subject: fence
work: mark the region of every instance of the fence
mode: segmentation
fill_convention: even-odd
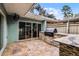
[[[57,29],[59,33],[67,33],[68,32],[67,29],[67,23],[63,23],[59,24],[59,23],[56,24],[52,24],[48,23],[47,26],[48,27],[56,28]],[[71,35],[72,34],[79,34],[79,23],[70,23],[69,30]]]

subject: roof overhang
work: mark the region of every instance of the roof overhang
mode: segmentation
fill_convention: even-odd
[[[3,4],[5,9],[7,12],[8,13],[15,13],[22,17],[25,16],[26,13],[32,8],[33,4],[34,3],[5,3]]]
[[[3,4],[5,9],[8,14],[16,13],[17,14],[21,17],[28,18],[33,20],[42,21],[46,20],[48,22],[53,22],[51,23],[55,22],[59,22],[58,21],[51,18],[45,17],[41,15],[36,15],[32,13],[29,12],[33,6],[35,4],[33,3],[5,3]]]
[[[44,21],[45,19],[45,17],[40,15],[36,15],[30,12],[29,12],[23,17],[27,18],[31,18],[29,19],[40,21]]]
[[[79,22],[79,17],[69,17],[71,18],[66,18],[66,19],[59,21],[62,22],[69,22],[67,21],[72,22]]]
[[[44,21],[44,20],[48,22],[58,22],[58,21],[51,18],[46,17],[41,15],[36,15],[32,13],[29,12],[23,17],[28,18],[39,21]]]

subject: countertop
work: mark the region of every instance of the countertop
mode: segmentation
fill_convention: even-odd
[[[79,35],[77,34],[64,34],[67,35],[67,36],[59,38],[53,39],[58,42],[63,43],[77,47],[79,47]],[[64,33],[59,33],[62,34]]]

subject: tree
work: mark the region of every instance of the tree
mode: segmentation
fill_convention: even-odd
[[[41,15],[45,16],[46,12],[47,11],[43,9],[45,8],[40,8],[39,13],[39,15]]]
[[[43,10],[45,9],[41,7],[40,4],[36,3],[31,10],[31,11],[33,14],[35,9],[36,10],[40,13],[38,14],[41,15],[45,16],[46,12],[46,10]]]
[[[71,7],[67,6],[69,5],[64,5],[61,11],[63,12],[64,16],[65,17],[69,17],[73,16],[72,10]]]
[[[38,10],[39,12],[41,8],[40,4],[36,4],[34,9]]]
[[[69,18],[67,17],[72,17],[73,15],[71,7],[67,6],[69,5],[64,5],[62,9],[62,11],[64,15],[64,17]],[[70,28],[69,30],[70,24],[69,26],[69,21],[68,19],[67,26],[67,32],[70,33]]]
[[[47,17],[51,18],[56,19],[54,15],[55,14],[47,14]]]
[[[41,8],[40,4],[36,3],[35,4],[31,10],[30,12],[34,13],[34,10],[37,10],[39,13]]]
[[[39,12],[39,15],[46,16],[47,17],[56,19],[54,15],[52,14],[50,14],[47,12],[46,11],[43,7],[40,6],[40,4],[36,3],[31,10],[31,11],[33,14],[35,9],[36,10]]]
[[[35,8],[39,13],[39,15],[41,15],[45,16],[46,10],[43,10],[45,9],[41,7],[40,4],[36,4]]]

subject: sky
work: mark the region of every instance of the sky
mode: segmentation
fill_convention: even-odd
[[[57,19],[61,19],[62,20],[63,19],[63,15],[61,11],[61,10],[64,5],[69,5],[67,6],[71,7],[72,10],[74,14],[78,14],[79,12],[79,3],[39,3],[41,6],[47,10],[48,13],[49,11],[49,14],[53,13]]]

